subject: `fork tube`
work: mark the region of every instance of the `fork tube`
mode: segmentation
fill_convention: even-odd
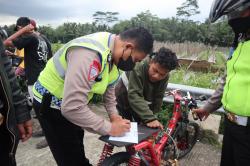
[[[148,148],[152,157],[152,160],[155,166],[159,166],[159,159],[161,158],[160,155],[162,154],[157,154],[156,156],[156,152],[153,148],[152,144],[148,144]]]
[[[150,154],[152,162],[153,162],[155,166],[158,166],[159,164],[159,158],[157,156],[159,155],[156,155],[156,151],[154,149],[152,145],[153,144],[146,141],[144,141],[134,146],[135,151],[138,151],[142,149],[149,149]]]

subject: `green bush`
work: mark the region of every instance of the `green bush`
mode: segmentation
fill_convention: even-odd
[[[210,52],[211,51],[207,50],[202,52],[198,55],[198,60],[206,60],[206,62],[209,58]]]
[[[52,51],[53,55],[54,55],[56,51],[60,49],[63,45],[64,44],[58,43],[53,43],[52,46]]]
[[[159,121],[160,121],[165,127],[172,116],[173,104],[169,103],[163,102],[162,109],[162,111],[158,112],[156,115]]]
[[[210,72],[206,73],[200,72],[195,72],[187,70],[182,69],[178,69],[171,72],[171,74],[169,82],[178,84],[182,84],[192,86],[204,88],[215,89],[218,85],[218,78],[221,77],[222,73],[218,72],[214,73]]]
[[[215,53],[216,55],[216,64],[212,66],[215,67],[222,69],[225,69],[226,63],[226,59],[225,55],[221,52],[217,52]]]

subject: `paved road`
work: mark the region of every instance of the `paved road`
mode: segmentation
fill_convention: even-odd
[[[55,166],[56,164],[48,147],[40,150],[36,149],[35,146],[42,138],[31,138],[30,140],[24,143],[20,143],[18,148],[16,157],[18,166]],[[214,147],[198,142],[193,149],[186,157],[179,161],[180,166],[218,166],[220,159],[220,150]],[[103,142],[98,140],[98,135],[86,132],[84,141],[86,154],[89,159],[93,165],[97,165],[103,146]],[[103,108],[97,107],[93,107],[94,110],[97,110],[97,113],[103,115]],[[123,148],[116,148],[115,151],[123,151]],[[37,121],[35,121],[35,129],[37,125]]]

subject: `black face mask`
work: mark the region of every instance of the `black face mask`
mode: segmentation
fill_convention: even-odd
[[[232,27],[233,31],[237,34],[242,33],[246,33],[250,28],[250,17],[243,17],[245,18],[241,17],[243,18],[239,18],[233,19],[228,21],[228,24]]]
[[[132,51],[131,49],[131,53],[127,60],[123,60],[123,58],[122,58],[124,53],[124,49],[123,52],[123,53],[118,62],[117,67],[122,70],[125,71],[129,71],[133,69],[135,65],[135,62],[133,60],[132,55],[131,57]]]

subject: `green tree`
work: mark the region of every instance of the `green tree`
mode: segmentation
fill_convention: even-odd
[[[127,29],[132,27],[131,21],[129,20],[123,20],[125,21],[121,21],[113,26],[111,31],[116,34],[118,34],[123,31]]]
[[[187,0],[179,7],[177,7],[177,15],[176,13],[177,17],[178,17],[187,19],[192,16],[200,13],[199,9],[198,11],[199,7],[197,1],[198,0]]]
[[[159,17],[156,17],[158,16],[153,14],[148,10],[144,11],[146,12],[142,12],[138,14],[137,15],[136,17],[132,17],[130,21],[131,21],[131,26],[134,27],[143,27],[147,29],[152,33],[154,37],[159,36],[159,35],[158,31],[159,33],[160,23],[161,25]]]
[[[40,26],[38,29],[38,31],[47,36],[49,40],[53,43],[65,43],[77,37],[89,34],[100,31],[106,30],[117,34],[129,28],[134,27],[144,27],[148,29],[153,35],[155,40],[165,42],[165,41],[174,42],[183,42],[187,41],[196,42],[201,42],[207,45],[230,46],[234,36],[232,31],[230,27],[228,26],[227,21],[222,19],[218,22],[214,24],[210,24],[207,20],[203,23],[197,22],[191,20],[185,19],[180,19],[176,17],[168,18],[160,18],[153,14],[148,10],[138,14],[130,19],[121,21],[118,22],[112,26],[110,24],[116,22],[117,18],[112,18],[112,12],[96,12],[96,22],[82,24],[78,23],[70,22],[65,23],[55,28],[51,27],[50,25]],[[9,35],[13,35],[15,24],[7,26],[3,26],[4,29],[6,29]],[[97,17],[99,15],[105,15],[102,17]]]
[[[96,12],[92,15],[94,20],[94,25],[97,26],[99,30],[108,30],[110,28],[111,24],[112,24],[117,21],[118,21],[118,17],[116,17],[120,14],[117,12],[112,12],[108,11],[106,12],[98,11]]]
[[[201,41],[206,44],[207,44],[223,46],[229,46],[231,45],[233,40],[234,34],[232,30],[228,24],[226,20],[222,21],[221,21],[214,24],[209,24],[211,23],[206,22],[200,25],[200,29],[204,32],[202,33],[203,35],[205,40]],[[201,38],[200,36],[199,38]]]
[[[49,25],[45,26],[45,25],[43,26],[39,26],[38,31],[47,37],[48,39],[51,43],[55,43],[58,42],[58,36],[56,34],[54,29]]]

